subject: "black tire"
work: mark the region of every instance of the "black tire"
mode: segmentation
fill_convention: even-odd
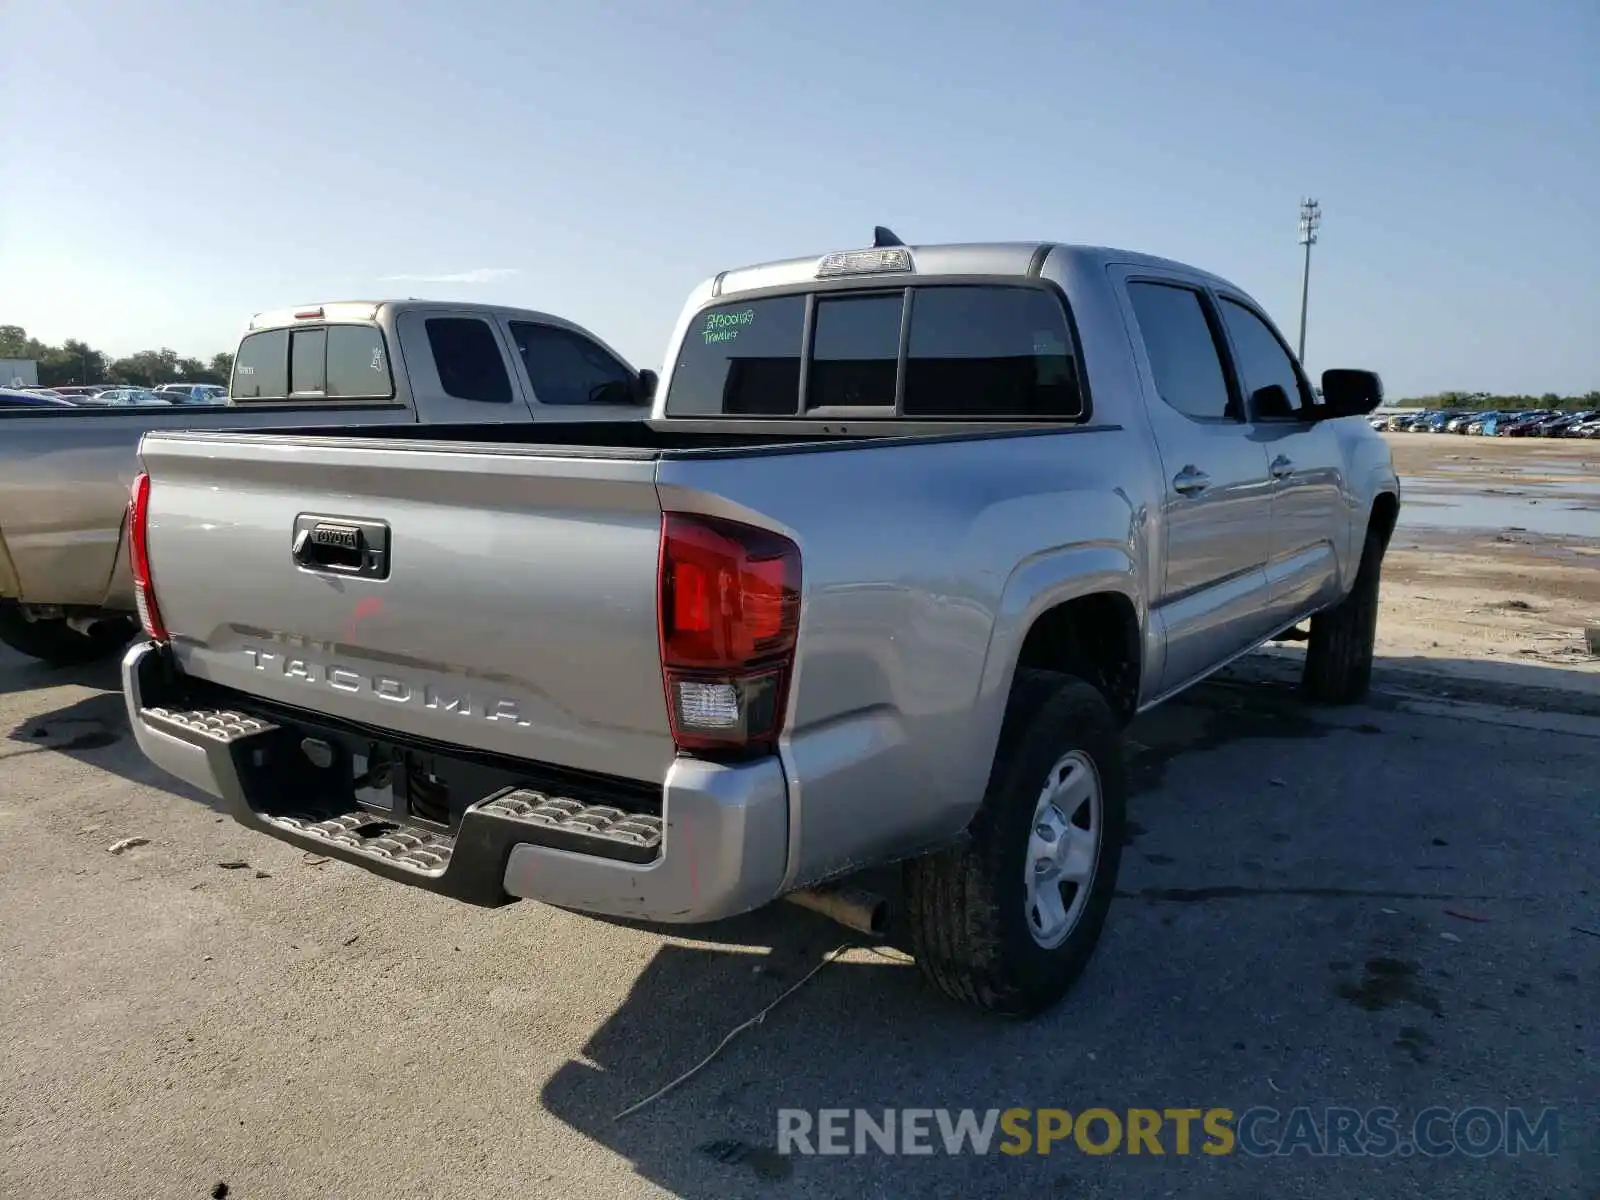
[[[55,666],[82,665],[115,656],[130,642],[138,626],[129,618],[112,618],[95,623],[87,634],[73,628],[64,618],[29,620],[16,606],[0,606],[0,641],[22,654]]]
[[[1353,590],[1337,605],[1312,617],[1302,681],[1303,693],[1320,704],[1341,705],[1357,703],[1366,696],[1370,688],[1378,613],[1381,564],[1386,544],[1379,532],[1369,529]]]
[[[906,925],[910,948],[925,978],[937,989],[960,1002],[994,1014],[1021,1018],[1037,1014],[1060,999],[1083,971],[1099,939],[1115,889],[1126,820],[1126,786],[1120,725],[1102,694],[1086,682],[1053,672],[1020,669],[1012,690],[985,796],[964,843],[909,862],[904,866]],[[1037,803],[1054,767],[1069,753],[1078,752],[1092,765],[1099,784],[1101,829],[1086,903],[1063,941],[1049,949],[1036,940],[1030,925],[1025,878]]]

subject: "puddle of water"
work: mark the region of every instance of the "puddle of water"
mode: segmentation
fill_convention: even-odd
[[[1587,473],[1593,468],[1588,460],[1556,459],[1527,459],[1510,462],[1498,461],[1485,458],[1476,458],[1468,460],[1434,463],[1426,468],[1427,473],[1466,474],[1491,473],[1512,476],[1521,474],[1548,475],[1575,475]],[[1600,460],[1600,449],[1596,450],[1596,458]]]
[[[1433,494],[1507,496],[1528,495],[1541,500],[1547,497],[1579,499],[1594,497],[1600,499],[1600,481],[1565,479],[1550,481],[1526,481],[1518,480],[1491,484],[1471,493],[1464,493],[1460,481],[1422,479],[1402,479],[1402,492]]]
[[[1500,530],[1518,528],[1534,533],[1556,536],[1600,538],[1600,511],[1584,503],[1531,497],[1477,493],[1473,494],[1447,489],[1416,488],[1422,495],[1417,504],[1406,504],[1406,492],[1403,486],[1399,526],[1405,528]]]

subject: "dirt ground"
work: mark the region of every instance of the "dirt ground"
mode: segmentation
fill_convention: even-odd
[[[1400,433],[1386,435],[1402,480],[1402,516],[1385,565],[1378,651],[1391,665],[1408,660],[1428,660],[1415,665],[1441,675],[1580,691],[1600,697],[1600,658],[1587,649],[1585,627],[1600,626],[1600,442],[1477,438]],[[1546,533],[1533,526],[1539,504],[1576,532]],[[1460,526],[1449,525],[1455,512],[1462,516]]]

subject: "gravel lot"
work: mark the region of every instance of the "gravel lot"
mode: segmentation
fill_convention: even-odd
[[[1401,433],[1385,435],[1402,478],[1402,519],[1385,561],[1380,653],[1395,665],[1414,659],[1431,674],[1508,684],[1549,684],[1592,696],[1592,711],[1600,712],[1600,660],[1586,645],[1584,627],[1600,623],[1600,442],[1469,437]]]
[[[684,937],[523,904],[489,912],[455,905],[249,834],[146,766],[128,736],[111,669],[59,673],[0,657],[0,1038],[0,1196],[25,1198],[92,1195],[238,1198],[357,1196],[1320,1196],[1591,1197],[1599,1174],[1600,819],[1595,790],[1600,724],[1596,717],[1401,694],[1392,679],[1370,708],[1308,711],[1277,681],[1291,664],[1263,657],[1134,726],[1135,827],[1108,936],[1079,989],[1051,1016],[1025,1026],[984,1021],[938,1000],[894,950],[855,950],[828,966],[685,1086],[620,1124],[612,1115],[683,1072],[847,938],[842,929],[786,905]],[[1088,1156],[1065,1142],[1048,1156],[776,1158],[778,1108],[1230,1107],[1395,1107],[1402,1127],[1422,1108],[1560,1109],[1558,1154],[1473,1158],[1176,1155]],[[149,840],[116,856],[106,848],[127,836]]]

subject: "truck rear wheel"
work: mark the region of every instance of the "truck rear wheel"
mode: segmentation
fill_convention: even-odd
[[[1301,688],[1309,698],[1325,704],[1343,705],[1360,702],[1369,691],[1374,658],[1381,566],[1385,546],[1382,536],[1375,530],[1368,531],[1353,590],[1337,605],[1312,617]]]
[[[1082,680],[1047,671],[1021,670],[1013,688],[986,793],[965,843],[907,863],[905,870],[906,915],[911,949],[925,978],[951,998],[997,1015],[1034,1016],[1060,999],[1083,971],[1100,937],[1115,888],[1125,824],[1126,787],[1119,725],[1102,694]]]
[[[86,633],[74,627],[64,618],[30,619],[16,605],[0,605],[0,641],[22,654],[56,666],[81,665],[117,655],[129,643],[138,626],[129,618],[111,618],[95,623]]]

